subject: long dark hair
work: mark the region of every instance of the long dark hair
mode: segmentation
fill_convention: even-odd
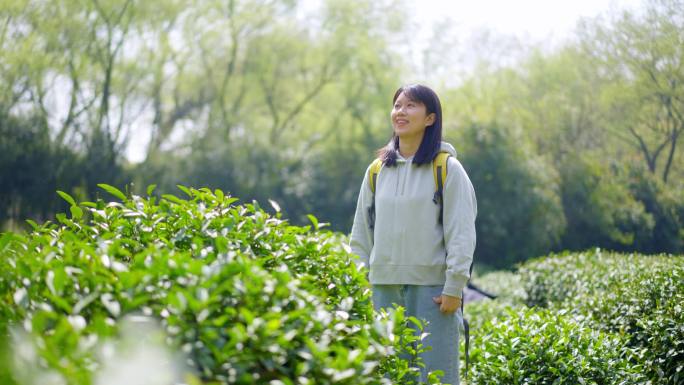
[[[428,87],[420,84],[413,84],[400,87],[395,93],[393,99],[394,104],[401,93],[405,94],[407,98],[415,102],[419,102],[425,105],[427,115],[434,113],[435,117],[433,125],[427,126],[421,143],[413,159],[413,164],[418,165],[427,164],[431,163],[440,150],[442,138],[442,114],[441,103],[436,93]],[[377,155],[387,167],[396,165],[399,149],[399,137],[393,132],[392,137],[387,145],[377,151]]]

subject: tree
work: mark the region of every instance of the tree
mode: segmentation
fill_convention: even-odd
[[[273,199],[280,203],[285,215],[294,222],[307,223],[310,212],[332,223],[336,230],[348,231],[359,185],[347,182],[349,175],[361,176],[376,149],[386,142],[391,134],[388,112],[404,61],[390,50],[387,35],[402,33],[396,20],[399,13],[391,1],[325,1],[316,9],[304,9],[293,2],[251,1],[207,1],[200,6],[184,8],[167,26],[168,32],[156,27],[137,58],[150,64],[154,72],[143,78],[140,100],[146,101],[146,116],[153,119],[146,161],[136,167],[136,184],[159,183],[158,191],[174,191],[177,184],[222,188],[247,201]]]
[[[536,156],[529,151],[530,146],[509,130],[494,125],[486,126],[473,125],[466,131],[462,161],[473,183],[478,201],[478,214],[477,223],[478,242],[475,258],[485,264],[498,267],[511,267],[514,263],[522,261],[531,257],[545,254],[557,246],[566,225],[559,194],[559,179],[554,169],[542,157]]]
[[[656,221],[653,214],[647,212],[643,201],[636,198],[628,182],[629,177],[625,175],[627,167],[620,167],[615,164],[605,164],[595,155],[574,153],[567,156],[560,168],[561,178],[561,195],[567,226],[562,238],[562,244],[564,249],[579,250],[595,247],[616,250],[631,250],[645,239],[651,239],[645,234],[651,234]]]
[[[65,202],[57,196],[56,190],[69,190],[80,183],[82,163],[82,159],[68,149],[58,146],[51,140],[48,129],[39,113],[17,116],[9,116],[0,108],[0,187],[0,229],[6,227],[10,230],[22,228],[24,219],[31,218],[38,220],[48,219],[55,211],[63,211],[67,209]]]
[[[677,153],[677,143],[684,129],[684,47],[681,43],[684,38],[684,3],[679,0],[650,0],[641,14],[625,11],[607,20],[601,18],[585,23],[581,31],[581,43],[587,53],[593,57],[599,73],[613,85],[606,87],[603,102],[608,108],[612,122],[610,126],[615,135],[625,140],[640,152],[650,172],[659,174],[667,184]]]

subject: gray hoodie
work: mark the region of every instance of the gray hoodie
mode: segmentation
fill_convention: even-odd
[[[360,191],[351,234],[350,245],[352,252],[360,257],[360,262],[369,267],[369,279],[372,284],[444,285],[443,294],[460,297],[468,278],[476,242],[475,225],[477,206],[473,187],[462,165],[456,158],[456,151],[450,143],[442,142],[441,149],[451,154],[447,166],[447,177],[444,184],[443,199],[444,204],[443,225],[438,222],[439,206],[433,202],[435,183],[431,165],[416,166],[412,164],[413,156],[405,159],[399,154],[396,167],[382,167],[377,177],[375,202],[376,206],[375,232],[370,229],[368,223],[368,210],[373,198],[368,179],[369,167],[366,171]]]

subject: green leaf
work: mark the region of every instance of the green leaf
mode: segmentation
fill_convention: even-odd
[[[178,188],[185,193],[190,197],[192,197],[193,196],[190,190],[186,187],[181,185],[177,185]]]
[[[220,189],[216,189],[214,193],[220,202],[222,202],[224,198],[224,193]]]
[[[147,195],[150,196],[155,189],[156,189],[157,185],[156,184],[152,184],[148,186],[146,190]]]
[[[55,216],[57,220],[61,223],[66,224],[70,223],[69,222],[67,219],[65,214],[63,213],[57,213]]]
[[[71,206],[70,209],[72,216],[73,219],[79,219],[82,217],[83,213],[82,209],[80,207],[76,206]]]
[[[184,204],[188,201],[183,200],[179,198],[174,195],[170,194],[164,194],[163,193],[162,198],[177,204]]]
[[[97,185],[97,186],[103,189],[112,195],[122,200],[122,201],[126,201],[127,199],[124,193],[115,187],[107,184],[101,183]]]
[[[36,222],[30,219],[27,219],[26,221],[34,230],[38,230],[40,227]]]
[[[228,242],[227,238],[220,236],[215,239],[215,242],[217,250],[221,253],[223,253],[227,252],[228,248]]]
[[[54,295],[48,291],[47,290],[44,294],[47,298],[51,300],[56,306],[62,310],[67,313],[71,313],[73,310],[69,302],[60,296],[56,295]]]
[[[314,227],[314,229],[318,230],[318,221],[316,217],[311,214],[307,214],[308,219],[311,221]]]
[[[66,285],[68,278],[68,277],[63,267],[58,267],[53,270],[54,272],[54,277],[53,284],[55,289],[58,294],[62,293]]]
[[[0,239],[0,250],[3,250],[10,241],[14,240],[14,234],[10,232],[6,233],[1,234]]]
[[[76,202],[75,201],[70,195],[65,192],[58,190],[57,189],[57,193],[66,201],[72,206],[76,206]]]

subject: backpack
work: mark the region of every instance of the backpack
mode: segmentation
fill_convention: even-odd
[[[452,155],[444,151],[440,151],[432,162],[435,185],[435,192],[433,196],[433,202],[440,207],[438,220],[441,225],[443,221],[443,185],[447,175],[447,166],[448,158]],[[369,171],[369,182],[373,197],[371,205],[368,209],[369,226],[372,231],[374,229],[375,215],[375,189],[378,175],[382,166],[382,159],[376,158],[371,165]],[[465,336],[466,371],[465,376],[467,380],[469,365],[469,324],[463,315],[464,332]],[[461,309],[463,314],[464,308],[463,293],[461,299]],[[471,262],[470,271],[471,276],[473,266]]]

